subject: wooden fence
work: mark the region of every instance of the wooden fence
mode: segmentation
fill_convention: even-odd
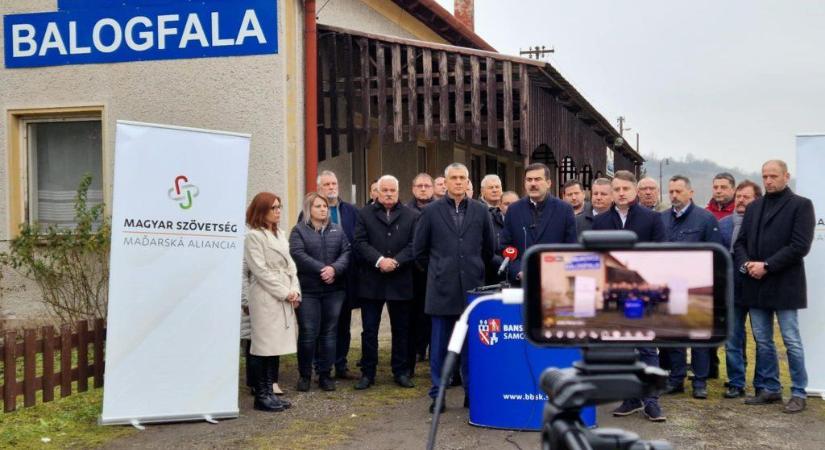
[[[25,329],[21,337],[17,331],[7,331],[4,336],[4,342],[0,349],[3,377],[3,384],[0,388],[2,395],[4,413],[16,410],[18,396],[23,395],[23,407],[35,406],[38,391],[42,391],[42,402],[53,401],[55,388],[59,386],[60,398],[72,395],[72,383],[76,381],[76,392],[83,392],[89,390],[89,378],[93,376],[93,386],[97,388],[103,386],[104,360],[104,346],[106,331],[104,319],[95,319],[94,328],[90,330],[87,321],[79,321],[74,328],[67,324],[60,327],[60,335],[55,335],[55,329],[51,326],[45,326],[40,329],[39,336],[36,329]],[[18,360],[22,357],[23,364],[23,378],[18,380]],[[58,352],[59,371],[55,372],[55,358]],[[89,359],[89,345],[93,345],[91,363]]]

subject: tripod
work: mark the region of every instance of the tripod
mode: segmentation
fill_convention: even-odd
[[[606,429],[590,430],[582,422],[579,415],[583,406],[603,404],[631,398],[641,398],[664,389],[668,373],[657,367],[649,367],[639,361],[636,351],[632,349],[584,349],[584,357],[582,361],[575,363],[573,368],[565,369],[548,368],[541,375],[541,388],[550,396],[544,410],[544,423],[542,433],[542,446],[543,450],[558,449],[578,450],[583,449],[642,449],[671,450],[671,445],[664,441],[642,441],[637,434],[619,429]]]

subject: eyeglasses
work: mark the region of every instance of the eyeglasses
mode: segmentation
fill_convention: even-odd
[[[275,205],[270,208],[270,209],[274,211],[277,210],[281,210],[282,206],[280,205]]]
[[[430,184],[417,184],[413,186],[416,188],[421,189],[425,188],[429,188],[434,187]]]

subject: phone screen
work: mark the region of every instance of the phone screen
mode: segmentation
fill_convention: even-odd
[[[719,251],[711,248],[672,248],[587,251],[583,250],[546,250],[532,253],[528,259],[528,281],[525,293],[528,326],[532,340],[547,344],[597,343],[607,345],[686,343],[699,345],[723,342],[726,336],[727,284],[723,269],[729,269]]]

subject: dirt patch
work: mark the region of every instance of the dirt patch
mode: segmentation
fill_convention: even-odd
[[[613,405],[598,408],[598,421],[600,427],[621,428],[632,431],[647,439],[665,439],[677,449],[785,449],[789,448],[811,450],[825,448],[825,403],[820,399],[809,399],[809,410],[797,415],[782,414],[780,405],[762,406],[746,406],[740,400],[694,400],[684,396],[663,398],[661,403],[669,419],[664,423],[651,423],[640,415],[616,419],[609,414]],[[338,450],[420,449],[424,447],[429,427],[428,399],[417,399],[386,410],[377,418],[362,426],[350,439],[330,448]],[[525,449],[540,448],[540,434],[536,432],[523,432],[488,429],[468,425],[468,411],[462,408],[463,392],[455,388],[448,391],[448,407],[440,421],[437,448],[454,450],[467,449]]]
[[[150,425],[147,429],[110,442],[104,448],[117,449],[222,448],[323,449],[351,450],[416,449],[424,448],[430,427],[429,400],[426,394],[429,384],[429,369],[427,363],[418,365],[414,389],[403,389],[394,385],[389,369],[388,321],[385,315],[382,325],[380,361],[376,387],[363,391],[353,391],[354,381],[339,382],[337,391],[329,393],[320,391],[315,384],[309,393],[297,393],[294,389],[297,377],[295,356],[282,359],[281,386],[288,390],[287,397],[296,406],[282,413],[264,413],[252,409],[252,398],[240,380],[240,418],[213,425],[204,422],[161,425]],[[708,385],[710,398],[704,401],[692,399],[689,394],[664,397],[660,401],[669,420],[665,423],[651,423],[640,415],[616,419],[610,415],[611,405],[598,408],[599,426],[629,429],[646,439],[665,439],[679,449],[825,449],[825,400],[810,398],[808,411],[795,415],[782,414],[782,405],[745,406],[740,399],[722,400],[723,380],[711,380]],[[497,430],[475,427],[468,424],[468,411],[462,407],[463,391],[460,387],[448,389],[446,412],[442,415],[438,443],[439,449],[528,449],[540,447],[540,433]],[[353,348],[350,359],[355,362],[359,355],[360,324],[356,313],[353,322]],[[789,386],[786,360],[781,360],[783,386]],[[754,346],[749,342],[750,360]],[[780,345],[779,354],[784,356],[784,350]]]

